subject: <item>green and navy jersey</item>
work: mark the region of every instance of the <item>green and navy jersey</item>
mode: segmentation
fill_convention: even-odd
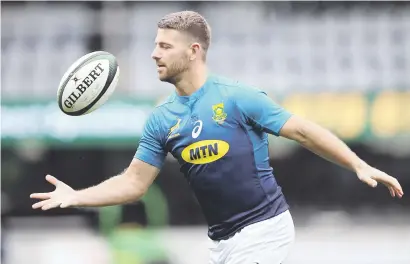
[[[175,92],[162,104],[156,107],[146,123],[135,157],[161,169],[168,151],[179,161],[180,168],[199,202],[208,224],[208,236],[214,240],[225,239],[246,226],[275,216],[287,210],[288,205],[273,175],[273,170],[269,164],[268,145],[268,133],[278,136],[280,130],[291,114],[273,101],[262,91],[222,77],[210,76],[202,87],[190,96],[180,96]]]

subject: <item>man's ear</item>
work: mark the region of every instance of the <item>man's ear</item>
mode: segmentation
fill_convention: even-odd
[[[196,42],[191,45],[191,49],[190,60],[192,61],[196,59],[199,55],[200,54],[201,46],[199,43]]]

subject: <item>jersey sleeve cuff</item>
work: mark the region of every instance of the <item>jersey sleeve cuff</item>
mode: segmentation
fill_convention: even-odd
[[[278,124],[278,128],[274,131],[273,131],[275,136],[279,136],[280,132],[282,128],[290,118],[292,115],[292,113],[288,112],[284,112],[280,115],[282,116],[281,118],[281,122]]]
[[[148,155],[144,155],[143,153],[136,153],[134,157],[134,158],[138,159],[155,167],[159,169],[161,169],[164,163],[164,161],[162,161],[154,159]]]

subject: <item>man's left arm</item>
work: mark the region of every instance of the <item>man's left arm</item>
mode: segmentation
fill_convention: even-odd
[[[369,165],[358,157],[344,142],[328,130],[315,123],[297,116],[296,115],[292,115],[283,126],[278,134],[281,136],[296,141],[309,150],[325,159],[355,172],[360,180],[372,187],[376,187],[378,182],[383,183],[389,190],[392,197],[402,197],[403,193],[402,189],[398,181],[393,177]]]
[[[243,88],[234,94],[235,101],[242,115],[243,121],[252,126],[254,129],[263,131],[277,136],[281,136],[295,141],[314,153],[332,162],[348,169],[356,173],[359,179],[372,187],[376,187],[378,182],[383,183],[389,190],[392,196],[401,198],[403,194],[402,188],[397,180],[393,177],[369,165],[358,157],[345,143],[328,130],[312,122],[292,114],[282,107],[277,104],[262,91],[258,89],[247,87],[241,87]]]

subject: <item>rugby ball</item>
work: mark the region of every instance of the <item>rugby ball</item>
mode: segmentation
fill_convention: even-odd
[[[65,73],[60,82],[57,93],[58,105],[62,112],[71,116],[78,116],[87,114],[97,109],[105,103],[114,91],[117,85],[119,77],[119,68],[115,56],[105,51],[96,51],[83,56],[73,63]]]

